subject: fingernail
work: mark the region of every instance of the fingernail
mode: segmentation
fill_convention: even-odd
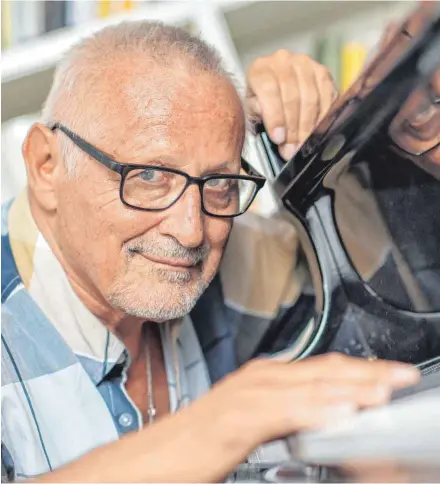
[[[418,369],[414,367],[410,366],[400,365],[396,365],[392,370],[392,378],[394,382],[404,384],[409,384],[416,383],[420,377],[420,373]]]
[[[279,151],[282,157],[287,161],[289,161],[293,156],[296,152],[298,148],[298,145],[294,144],[286,144],[281,147],[280,147]]]
[[[272,135],[271,138],[274,143],[279,145],[280,144],[284,143],[286,135],[286,132],[284,127],[277,127],[272,131]]]

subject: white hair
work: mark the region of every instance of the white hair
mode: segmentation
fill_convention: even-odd
[[[95,84],[104,78],[106,69],[117,61],[129,57],[152,59],[162,66],[183,67],[206,72],[227,79],[235,88],[235,82],[231,74],[226,71],[221,58],[216,49],[206,43],[199,37],[191,35],[183,29],[158,22],[146,21],[137,21],[133,22],[124,22],[104,29],[85,39],[70,49],[59,63],[55,71],[53,83],[42,111],[41,123],[50,126],[57,122],[65,123],[71,130],[80,132],[83,137],[88,137],[91,129],[99,125],[100,115],[95,111],[93,119],[90,107],[84,102],[82,93],[88,92]],[[59,150],[67,165],[69,173],[73,173],[79,149],[74,149],[73,144],[66,136],[59,136]]]

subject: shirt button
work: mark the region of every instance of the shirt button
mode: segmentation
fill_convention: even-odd
[[[129,427],[132,425],[133,421],[133,416],[129,413],[122,413],[119,417],[118,421],[121,426],[124,427]]]

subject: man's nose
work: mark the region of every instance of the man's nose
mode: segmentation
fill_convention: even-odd
[[[190,185],[178,201],[171,207],[167,210],[168,214],[161,224],[161,229],[162,233],[172,236],[182,245],[189,248],[199,247],[203,242],[204,238],[203,215],[201,208],[201,198],[199,188],[195,185]]]

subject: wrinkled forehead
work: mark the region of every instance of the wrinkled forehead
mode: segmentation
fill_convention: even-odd
[[[221,163],[229,161],[235,165],[239,160],[244,141],[245,127],[244,111],[238,94],[229,80],[212,74],[195,70],[178,72],[158,66],[150,66],[147,72],[138,69],[129,76],[122,77],[119,83],[108,85],[104,115],[102,121],[102,127],[105,131],[104,139],[111,154],[121,161],[142,163],[155,154],[175,157],[177,163],[183,166],[193,161],[204,160],[208,163]]]

